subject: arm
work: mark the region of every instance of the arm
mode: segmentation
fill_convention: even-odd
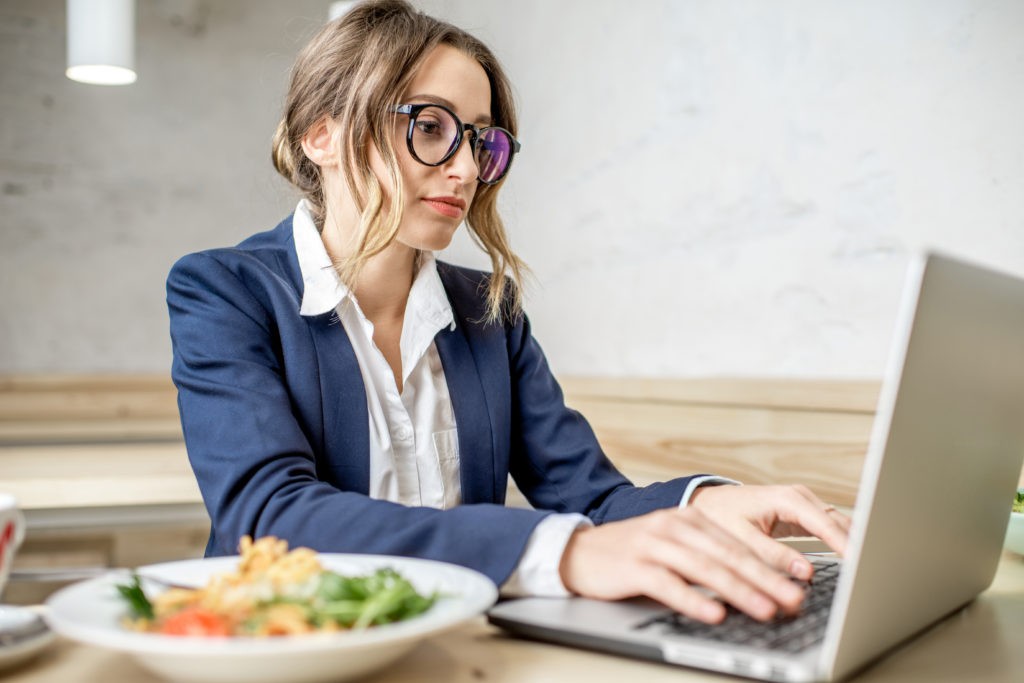
[[[603,452],[590,426],[582,415],[566,406],[562,392],[548,365],[542,350],[531,332],[529,320],[523,315],[508,331],[507,338],[512,387],[512,443],[510,469],[516,483],[534,507],[561,512],[577,512],[587,515],[597,524],[630,518],[656,510],[678,506],[694,477],[683,477],[638,488],[619,472]]]
[[[814,534],[840,552],[844,551],[849,519],[833,511],[804,487],[698,486],[722,480],[688,477],[641,488],[632,486],[603,455],[589,426],[580,415],[564,406],[562,395],[530,330],[525,318],[509,334],[509,354],[513,378],[513,412],[524,428],[513,431],[513,476],[534,505],[583,512],[599,525],[573,529],[560,557],[559,572],[563,585],[573,593],[610,600],[645,594],[697,619],[716,623],[726,616],[722,605],[693,586],[709,587],[721,598],[758,619],[771,619],[777,611],[794,612],[803,600],[803,591],[786,577],[810,579],[812,566],[796,551],[774,540],[772,536]],[[675,507],[688,497],[685,508]]]
[[[500,584],[511,572],[531,532],[546,513],[487,505],[464,506],[450,511],[408,507],[373,499],[344,483],[337,474],[368,455],[344,435],[325,435],[320,380],[316,354],[307,325],[298,315],[296,293],[265,264],[247,255],[218,258],[205,253],[183,258],[170,272],[167,291],[174,356],[172,374],[179,391],[179,404],[189,456],[212,521],[212,553],[232,553],[240,535],[274,535],[321,551],[400,554],[454,562],[479,570]]]

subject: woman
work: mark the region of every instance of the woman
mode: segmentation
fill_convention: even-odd
[[[724,617],[724,606],[694,586],[705,586],[758,620],[798,609],[803,591],[787,576],[808,579],[812,570],[805,558],[770,537],[798,532],[814,534],[842,553],[849,521],[802,487],[717,486],[728,481],[701,475],[635,488],[606,459],[585,419],[569,409],[520,308],[520,279],[524,266],[510,249],[496,208],[496,195],[519,147],[509,83],[492,53],[466,32],[418,13],[400,0],[361,4],[317,34],[298,57],[274,147],[275,166],[305,194],[292,217],[232,248],[187,255],[174,266],[167,282],[176,382],[186,443],[212,523],[208,555],[233,553],[241,535],[274,535],[320,551],[386,553],[438,559],[476,568],[510,592],[549,595],[579,594],[608,599],[645,594],[695,618],[715,623]],[[496,276],[436,262],[431,252],[445,248],[462,222],[490,257]],[[503,507],[509,473],[535,510]]]

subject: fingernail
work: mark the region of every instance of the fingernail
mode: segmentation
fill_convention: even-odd
[[[789,567],[789,571],[792,576],[799,579],[806,580],[811,579],[813,572],[810,563],[798,558],[793,560]]]

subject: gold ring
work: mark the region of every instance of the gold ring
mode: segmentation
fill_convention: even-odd
[[[823,508],[823,512],[828,513],[838,510],[835,506],[830,504]]]

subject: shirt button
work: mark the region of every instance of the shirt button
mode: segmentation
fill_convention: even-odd
[[[412,435],[411,430],[405,427],[400,427],[397,431],[397,438],[402,441],[406,441],[410,439]]]

